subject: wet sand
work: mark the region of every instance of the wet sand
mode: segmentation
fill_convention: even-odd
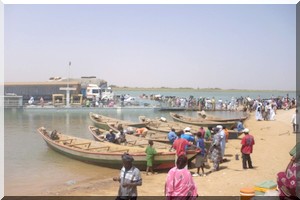
[[[239,160],[235,160],[235,154],[240,154],[240,144],[243,134],[237,139],[229,140],[226,145],[225,156],[229,161],[221,164],[219,171],[210,174],[205,177],[193,177],[198,188],[199,196],[239,196],[240,189],[246,187],[252,187],[256,184],[268,180],[272,180],[276,182],[276,174],[281,171],[284,171],[290,159],[289,151],[292,149],[296,142],[296,134],[292,134],[291,118],[296,109],[290,110],[278,110],[274,121],[256,121],[254,112],[251,113],[249,118],[245,122],[245,127],[250,128],[250,133],[254,136],[255,140],[254,153],[251,155],[254,169],[242,170],[242,164],[241,155]],[[112,177],[100,180],[99,178],[95,178],[77,182],[71,185],[65,185],[55,188],[51,188],[39,195],[52,196],[116,196],[118,189],[118,182],[112,181]],[[142,171],[143,185],[138,188],[138,196],[164,196],[164,187],[167,171],[152,175],[147,175]],[[191,168],[190,172],[196,172],[196,168]],[[118,172],[114,175],[118,176]]]

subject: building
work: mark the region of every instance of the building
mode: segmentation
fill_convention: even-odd
[[[23,96],[23,102],[27,102],[30,98],[30,97],[34,97],[35,100],[39,100],[41,96],[46,101],[52,101],[52,94],[66,94],[66,90],[61,90],[61,88],[65,88],[68,86],[76,89],[72,91],[71,90],[71,94],[82,94],[84,95],[87,85],[91,83],[99,85],[101,87],[107,87],[107,82],[103,80],[98,79],[94,76],[90,76],[88,77],[82,77],[78,79],[73,78],[68,79],[59,77],[51,77],[48,81],[42,82],[8,82],[4,83],[4,94],[14,94],[18,96]]]

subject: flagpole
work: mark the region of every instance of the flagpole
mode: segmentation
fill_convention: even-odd
[[[67,88],[69,88],[70,77],[70,73],[71,61],[69,61],[69,65],[68,74],[68,83]]]
[[[68,76],[67,89],[66,93],[67,91],[66,102],[67,100],[66,105],[66,107],[70,107],[70,87],[69,89],[70,83],[69,84],[70,80],[70,73],[71,61],[69,61]]]

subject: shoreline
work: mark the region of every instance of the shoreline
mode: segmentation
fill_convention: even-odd
[[[242,135],[238,139],[230,140],[226,145],[225,156],[229,161],[221,164],[219,171],[210,174],[205,177],[193,177],[198,189],[199,196],[239,196],[240,188],[250,187],[254,187],[254,185],[267,180],[272,180],[276,182],[277,173],[285,170],[290,158],[289,151],[293,148],[296,143],[296,134],[292,134],[292,127],[290,121],[295,109],[289,110],[278,110],[275,121],[256,121],[254,112],[250,113],[249,118],[244,122],[245,127],[250,128],[250,134],[254,136],[255,140],[254,151],[251,155],[254,167],[254,169],[243,170],[241,156],[239,160],[235,160],[235,155],[239,154]],[[51,188],[46,192],[37,195],[56,196],[117,196],[118,186],[117,182],[112,181],[112,177],[101,180],[94,178],[95,179],[84,180],[72,185],[65,185],[55,188]],[[144,171],[142,171],[143,186],[138,187],[138,196],[164,196],[164,186],[167,172],[159,172],[158,174],[146,176]],[[196,172],[196,168],[191,168],[190,172]],[[213,163],[209,163],[211,167]],[[205,172],[209,171],[205,168]]]

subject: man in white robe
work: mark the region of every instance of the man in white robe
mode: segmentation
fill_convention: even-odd
[[[217,134],[219,134],[221,139],[220,145],[221,147],[221,149],[222,161],[225,153],[226,140],[226,136],[225,131],[224,131],[222,126],[220,125],[217,126],[217,127],[219,130]]]
[[[257,121],[259,121],[263,120],[262,113],[262,104],[260,103],[258,103],[258,106],[256,108],[256,112],[255,116]]]

